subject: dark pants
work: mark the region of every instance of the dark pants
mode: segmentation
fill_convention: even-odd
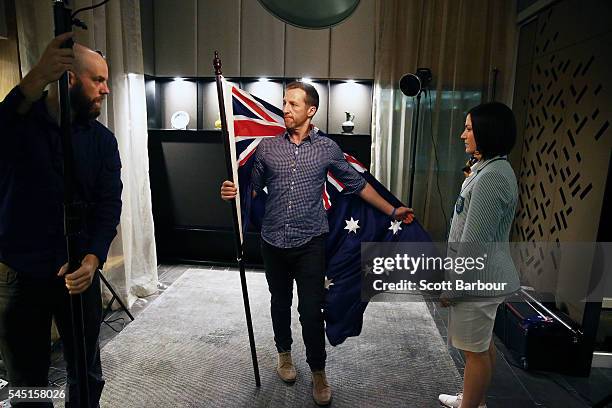
[[[325,368],[326,357],[323,312],[325,293],[325,247],[326,235],[320,235],[300,247],[292,248],[279,248],[271,245],[262,240],[261,247],[271,299],[271,313],[276,347],[279,353],[291,350],[292,339],[291,330],[291,308],[293,292],[293,280],[296,280],[298,295],[298,307],[303,339],[306,349],[307,362],[313,371]]]
[[[0,263],[0,352],[8,373],[8,379],[12,387],[48,387],[48,374],[50,363],[50,342],[51,320],[54,316],[62,340],[68,376],[69,395],[77,395],[76,374],[70,305],[70,296],[65,286],[63,278],[57,278],[50,282],[41,283],[23,280],[19,274]],[[102,315],[99,275],[97,271],[92,284],[82,295],[88,371],[89,398],[91,407],[97,407],[104,384],[101,367],[98,339]],[[13,406],[24,407],[52,407],[51,403],[22,403]],[[66,401],[66,407],[76,407],[76,404]]]

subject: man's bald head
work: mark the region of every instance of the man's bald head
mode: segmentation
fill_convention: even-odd
[[[108,86],[108,67],[106,61],[101,55],[87,47],[80,44],[75,44],[73,48],[75,59],[70,77],[71,99],[71,103],[77,119],[86,120],[94,119],[99,116],[102,104],[105,97],[110,92]]]
[[[81,75],[83,71],[89,68],[89,67],[96,66],[101,64],[106,65],[105,59],[97,52],[81,44],[75,43],[73,49],[75,60],[73,66],[74,71],[77,75]]]

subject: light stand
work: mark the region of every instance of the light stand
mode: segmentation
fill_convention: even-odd
[[[66,241],[68,268],[67,273],[72,273],[80,267],[80,260],[78,256],[77,237],[83,227],[85,216],[83,204],[76,201],[75,190],[75,167],[72,143],[72,132],[71,107],[69,89],[69,72],[64,72],[59,81],[60,119],[60,129],[63,158],[64,193],[64,230]],[[90,407],[88,375],[84,329],[82,294],[70,295],[70,308],[74,349],[74,358],[77,384],[77,395],[68,395],[72,404],[76,407]],[[55,36],[72,31],[72,26],[76,25],[82,28],[87,27],[75,17],[79,12],[101,6],[109,0],[106,0],[96,5],[78,10],[74,14],[67,6],[67,1],[53,0],[53,9]],[[71,48],[74,44],[71,39],[62,44],[62,48]]]
[[[414,184],[416,169],[416,156],[417,142],[420,112],[420,102],[422,92],[427,90],[427,88],[432,79],[432,74],[430,68],[418,68],[416,74],[409,73],[404,75],[400,80],[399,85],[402,92],[407,96],[416,97],[416,105],[415,118],[412,124],[412,135],[411,139],[412,147],[410,159],[410,188],[408,200],[408,207],[413,208]]]
[[[75,200],[74,191],[75,170],[72,143],[71,120],[71,109],[69,87],[68,72],[64,72],[59,81],[60,105],[60,126],[63,156],[64,192],[64,225],[67,250],[68,268],[67,273],[71,273],[78,269],[79,265],[77,246],[77,236],[81,229],[83,219],[82,206]],[[84,333],[82,294],[70,295],[70,306],[74,351],[74,359],[77,384],[77,395],[69,395],[71,402],[78,407],[89,407],[88,367],[86,357],[86,349]],[[72,31],[71,10],[67,8],[63,1],[55,1],[53,7],[55,31],[55,36]],[[74,42],[70,40],[62,45],[63,48],[72,48]]]

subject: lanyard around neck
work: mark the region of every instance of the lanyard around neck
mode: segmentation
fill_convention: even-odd
[[[461,190],[459,194],[460,196],[467,188],[477,177],[480,172],[490,164],[496,161],[501,160],[506,160],[506,158],[502,157],[498,157],[493,159],[492,159],[483,164],[479,169],[477,169],[475,174],[468,177],[471,179],[468,182]]]

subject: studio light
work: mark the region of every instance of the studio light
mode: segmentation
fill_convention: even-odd
[[[428,68],[418,68],[416,74],[408,73],[403,76],[400,80],[399,85],[402,92],[407,96],[412,96],[410,97],[418,96],[423,90],[427,89],[432,80],[432,71]]]

